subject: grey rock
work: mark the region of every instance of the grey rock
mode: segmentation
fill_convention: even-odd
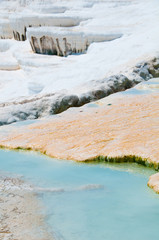
[[[159,59],[156,58],[152,60],[153,61],[149,63],[148,68],[149,72],[152,76],[153,77],[155,78],[159,77]]]
[[[4,103],[0,104],[0,125],[9,124],[19,121],[34,119],[46,116],[60,113],[66,110],[71,107],[79,107],[85,104],[105,97],[110,95],[110,94],[128,89],[143,81],[148,80],[153,77],[159,76],[158,59],[154,59],[148,63],[141,63],[135,66],[133,71],[129,77],[121,74],[108,77],[97,81],[93,80],[85,84],[85,89],[90,89],[78,95],[65,93],[64,92],[56,94],[54,93],[47,94],[42,96],[36,95],[32,98],[23,100],[24,101],[18,102]]]

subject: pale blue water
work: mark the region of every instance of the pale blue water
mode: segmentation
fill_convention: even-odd
[[[39,154],[9,151],[0,150],[0,172],[7,172],[22,175],[28,181],[32,183],[37,187],[46,188],[55,188],[64,190],[60,192],[43,192],[38,195],[40,199],[45,205],[45,212],[50,229],[53,233],[56,239],[71,240],[158,240],[159,236],[158,230],[159,220],[159,196],[146,186],[148,180],[148,176],[152,174],[152,170],[143,167],[139,167],[135,164],[130,165],[128,164],[123,165],[93,164],[78,164],[71,161],[56,160],[43,156]],[[83,188],[89,184],[98,184],[101,188],[92,190]]]

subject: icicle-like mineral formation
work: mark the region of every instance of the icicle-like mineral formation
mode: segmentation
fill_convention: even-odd
[[[87,49],[90,44],[94,42],[100,42],[113,40],[118,38],[122,36],[122,34],[118,33],[115,34],[111,33],[100,34],[98,33],[86,33],[78,31],[77,31],[73,28],[66,28],[46,27],[42,27],[40,28],[28,28],[27,33],[27,35],[31,45],[34,52],[42,54],[46,54],[62,56],[66,56],[73,53],[84,53]]]
[[[42,15],[37,14],[31,15],[33,14],[24,15],[20,13],[17,17],[17,14],[13,14],[10,18],[11,26],[13,30],[14,38],[19,41],[23,41],[26,40],[26,32],[28,27],[29,27],[51,26],[68,27],[77,26],[83,19],[79,18],[79,17],[56,15],[52,15],[48,14],[46,15],[40,14]]]

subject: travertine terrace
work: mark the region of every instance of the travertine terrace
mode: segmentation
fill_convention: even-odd
[[[158,121],[159,115],[159,111],[158,106],[159,102],[158,87],[158,79],[155,79],[148,82],[148,84],[141,84],[134,89],[136,91],[141,91],[139,95],[137,95],[125,94],[114,95],[106,98],[95,103],[93,107],[87,106],[75,109],[71,109],[50,119],[43,119],[36,123],[30,124],[26,126],[17,127],[13,125],[1,127],[1,136],[0,145],[9,148],[31,149],[39,151],[53,157],[61,159],[72,159],[78,161],[99,160],[114,161],[120,162],[124,161],[137,162],[159,169],[159,162],[158,155],[159,143],[158,139],[159,133]],[[143,92],[147,89],[149,93]]]
[[[159,0],[154,0],[0,0],[0,148],[16,150],[20,149],[37,151],[57,159],[58,164],[61,164],[60,159],[72,160],[80,162],[135,162],[158,171],[159,167],[159,33],[158,29],[159,15]],[[73,198],[71,194],[80,190],[101,189],[105,190],[104,185],[94,183],[96,181],[115,182],[121,185],[124,181],[120,177],[114,180],[118,174],[110,175],[103,181],[103,176],[97,171],[97,179],[93,171],[93,183],[87,183],[84,187],[78,186],[69,188],[70,183],[79,178],[72,168],[60,183],[65,172],[65,166],[73,163],[67,161],[63,169],[53,167],[57,165],[47,165],[46,160],[40,163],[39,154],[36,163],[30,156],[23,163],[19,151],[13,159],[14,151],[8,151],[10,155],[5,155],[7,151],[1,151],[0,186],[0,201],[1,205],[0,220],[0,239],[7,240],[47,240],[51,239],[47,223],[56,230],[56,222],[59,223],[57,234],[57,239],[74,239],[78,236],[83,239],[103,239],[103,229],[96,231],[96,224],[91,226],[89,219],[97,220],[99,224],[105,220],[100,221],[101,213],[112,223],[108,217],[112,216],[113,224],[118,212],[123,214],[117,223],[110,225],[114,228],[105,236],[109,240],[120,236],[113,230],[116,225],[122,233],[130,234],[126,225],[126,221],[134,229],[127,221],[127,217],[137,225],[137,238],[140,230],[140,222],[144,226],[145,215],[149,218],[147,230],[151,229],[150,236],[154,240],[152,232],[156,233],[149,224],[152,215],[154,220],[151,224],[157,223],[155,210],[157,209],[155,201],[150,215],[146,213],[146,208],[141,199],[146,199],[152,206],[148,195],[144,195],[144,191],[154,193],[143,187],[145,180],[137,182],[136,186],[142,194],[140,199],[136,197],[130,185],[124,180],[128,187],[124,196],[116,185],[112,192],[116,190],[117,198],[107,192],[95,196],[104,200],[105,205],[102,209],[100,204],[91,205],[89,199],[85,200],[78,198],[82,194],[75,196],[75,209],[79,208],[78,220],[76,226],[79,232],[73,229],[72,235],[69,235],[65,218],[62,214],[62,205],[66,209],[65,203],[71,208],[63,213],[74,213],[71,202]],[[65,187],[59,186],[67,184],[69,199],[61,198],[60,215],[60,222],[55,212],[53,200],[57,197],[53,193],[64,192]],[[159,173],[150,176],[147,185],[159,194]],[[38,200],[41,193],[43,203],[49,208],[47,222],[38,210],[43,208]],[[124,198],[133,208],[140,209],[141,219],[132,211],[130,215],[125,210]],[[113,205],[118,205],[117,212],[107,214],[106,204],[108,208],[112,199],[119,200]],[[84,223],[89,223],[91,235],[88,230],[88,237],[84,238],[79,233],[87,233],[87,227]],[[77,175],[90,177],[89,173],[82,169]],[[91,216],[96,210],[94,206],[100,207],[100,214]],[[62,222],[68,238],[61,234]],[[80,220],[81,208],[84,213],[85,222]],[[73,173],[73,177],[66,183],[67,176]],[[28,178],[32,181],[33,186],[26,182]],[[87,168],[91,165],[75,164]],[[23,175],[24,180],[18,176],[19,172]],[[34,187],[34,180],[40,184]],[[104,199],[110,196],[107,204]],[[145,238],[149,236],[144,229]],[[100,231],[102,238],[98,237],[98,231]],[[122,221],[124,230],[119,226]],[[131,191],[135,198],[129,196]],[[80,230],[79,221],[83,224]],[[16,176],[12,178],[12,170]],[[134,175],[133,182],[138,178]],[[121,201],[124,207],[121,211]],[[112,233],[116,237],[111,239]],[[135,208],[134,202],[139,205]],[[55,176],[57,171],[60,176]],[[74,221],[74,216],[69,218]],[[97,233],[97,238],[92,230]],[[83,201],[86,205],[80,205]],[[54,222],[52,216],[56,217]],[[142,181],[143,186],[139,186]],[[49,198],[53,194],[53,199]],[[46,196],[47,191],[50,195]],[[5,173],[6,169],[9,173]]]

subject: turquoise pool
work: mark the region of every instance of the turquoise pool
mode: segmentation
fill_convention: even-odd
[[[0,169],[1,173],[18,174],[34,185],[39,193],[37,195],[44,205],[44,211],[46,215],[46,220],[56,240],[151,240],[158,240],[159,236],[158,230],[159,218],[159,196],[146,186],[148,180],[148,176],[152,174],[153,170],[132,164],[80,164],[70,161],[52,159],[36,153],[28,152],[21,152],[0,150]]]

